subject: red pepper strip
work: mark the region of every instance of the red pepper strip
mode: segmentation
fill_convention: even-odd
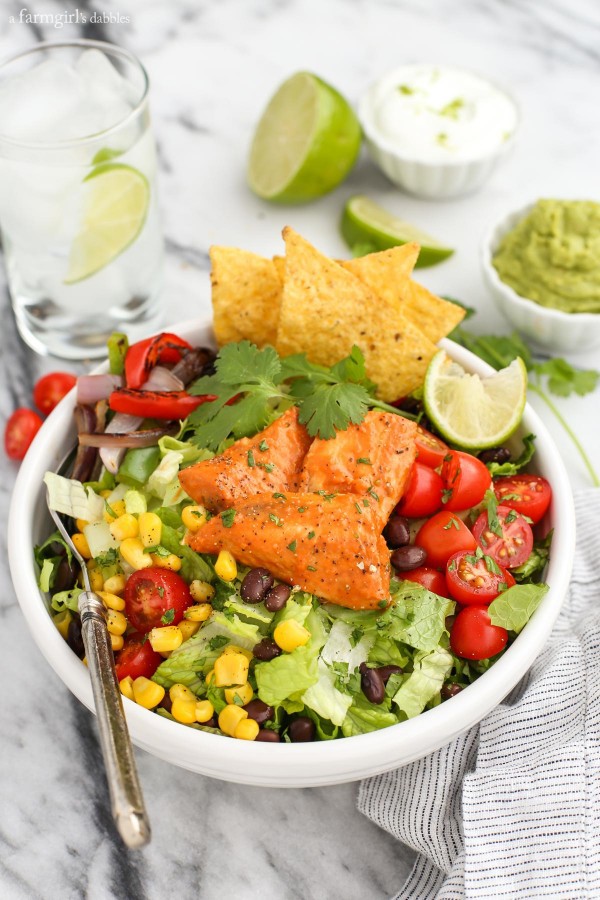
[[[185,418],[201,404],[215,400],[216,395],[193,396],[184,391],[167,391],[161,392],[133,390],[125,388],[113,391],[109,398],[109,406],[113,411],[125,413],[138,417],[169,420],[180,420]]]
[[[192,349],[191,345],[186,341],[171,333],[161,333],[153,338],[149,338],[138,342],[130,346],[127,352],[125,360],[125,374],[127,387],[133,389],[139,389],[147,379],[152,369],[158,363],[177,363],[182,357],[181,349]]]

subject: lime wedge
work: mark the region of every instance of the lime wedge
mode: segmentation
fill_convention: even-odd
[[[519,357],[512,361],[509,366],[485,377],[468,373],[441,349],[431,360],[425,378],[423,399],[427,414],[442,436],[451,443],[466,449],[483,449],[498,446],[514,432],[520,423],[526,399],[527,385],[527,372],[523,362]]]
[[[85,196],[81,230],[71,245],[68,273],[64,280],[64,284],[73,284],[89,277],[107,265],[126,249],[138,236],[144,225],[149,203],[150,191],[148,180],[141,172],[124,164],[106,163],[93,169],[84,180]]]
[[[342,235],[355,255],[362,255],[361,250],[366,247],[372,247],[369,252],[380,251],[412,241],[417,242],[421,247],[416,267],[427,267],[440,262],[452,255],[454,250],[443,245],[430,235],[391,214],[369,198],[363,195],[356,195],[349,199],[344,209],[340,226]]]
[[[332,87],[311,73],[301,72],[292,76],[281,85],[268,104],[257,126],[251,146],[247,174],[249,187],[261,198],[278,202],[304,202],[320,196],[335,188],[348,174],[354,165],[360,148],[361,132],[357,117],[345,99]]]

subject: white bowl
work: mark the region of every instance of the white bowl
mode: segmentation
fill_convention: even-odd
[[[600,346],[600,313],[569,313],[543,306],[516,293],[514,289],[502,281],[492,263],[492,259],[504,235],[514,228],[536,205],[532,203],[505,216],[490,228],[483,240],[481,248],[482,265],[484,278],[500,310],[516,329],[540,347],[555,352],[572,352],[588,350]]]
[[[517,122],[509,138],[497,144],[493,149],[473,154],[468,158],[443,161],[430,161],[402,152],[394,142],[382,135],[375,120],[376,99],[381,92],[396,84],[409,67],[402,66],[384,75],[365,92],[358,105],[358,116],[370,154],[387,177],[397,186],[414,195],[428,199],[448,199],[469,194],[478,190],[489,177],[500,159],[512,148],[519,121],[519,109],[513,98],[502,88],[501,93],[509,100],[514,108]],[[478,79],[491,85],[490,80],[477,75]],[[453,67],[440,67],[454,72]]]
[[[327,742],[276,745],[236,740],[191,729],[158,716],[125,698],[124,702],[132,742],[156,756],[188,770],[229,781],[272,787],[303,787],[341,783],[381,773],[420,758],[452,740],[480,720],[505,697],[526,672],[546,642],[566,594],[574,551],[575,525],[572,497],[566,470],[546,428],[530,407],[525,408],[523,428],[537,435],[536,467],[550,480],[554,493],[548,525],[555,528],[547,579],[550,589],[530,622],[508,650],[479,680],[455,697],[409,721],[373,733]],[[46,508],[42,479],[46,469],[54,469],[74,441],[73,407],[75,398],[73,390],[58,406],[40,430],[22,464],[14,490],[9,519],[9,561],[18,599],[34,638],[44,656],[67,687],[92,711],[93,701],[88,671],[67,645],[51,621],[44,596],[39,592],[31,549],[53,530]],[[205,321],[175,325],[170,329],[198,346],[213,342],[211,326]],[[462,366],[485,375],[491,371],[487,365],[464,349],[444,340],[443,345]]]

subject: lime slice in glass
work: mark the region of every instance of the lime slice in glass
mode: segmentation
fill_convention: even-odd
[[[332,87],[311,73],[301,72],[292,76],[281,85],[267,106],[257,126],[251,146],[247,174],[249,187],[261,198],[278,202],[304,202],[320,196],[335,188],[348,174],[355,163],[361,145],[361,131],[356,115],[345,99]]]
[[[440,243],[430,235],[391,214],[369,198],[363,195],[356,195],[349,199],[344,209],[340,226],[342,235],[355,255],[362,255],[365,248],[370,252],[382,251],[412,241],[417,242],[421,248],[416,267],[427,267],[440,262],[449,257],[454,251]]]
[[[124,164],[108,163],[95,167],[84,179],[84,204],[81,230],[71,244],[68,272],[64,284],[73,284],[89,277],[107,265],[126,249],[136,238],[143,228],[149,204],[150,188],[147,178],[136,169]]]
[[[514,432],[520,423],[526,400],[527,384],[527,371],[522,360],[518,357],[505,368],[484,377],[468,373],[441,349],[431,360],[425,378],[423,399],[427,414],[442,436],[451,443],[466,449],[482,449],[498,446]]]

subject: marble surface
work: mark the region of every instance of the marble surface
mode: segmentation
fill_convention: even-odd
[[[336,225],[344,199],[362,191],[456,247],[456,256],[438,267],[421,271],[423,283],[435,290],[455,296],[479,310],[471,324],[474,331],[509,331],[483,286],[478,257],[480,238],[495,217],[538,196],[591,197],[598,199],[597,163],[600,153],[597,102],[600,66],[600,11],[594,0],[535,0],[525,5],[495,0],[422,0],[413,4],[398,0],[235,0],[217,3],[207,0],[78,2],[78,9],[128,15],[130,24],[65,26],[10,24],[16,5],[4,0],[0,4],[0,55],[5,56],[40,40],[86,36],[119,42],[140,55],[151,76],[154,127],[159,146],[160,188],[168,253],[164,303],[167,322],[208,313],[208,244],[215,242],[241,246],[267,254],[281,251],[280,230],[288,222],[332,256],[345,253]],[[298,791],[267,791],[217,782],[181,771],[140,751],[136,753],[154,830],[154,842],[145,851],[127,855],[112,831],[93,718],[65,689],[40,656],[26,628],[10,584],[2,530],[0,614],[4,638],[1,656],[0,896],[8,898],[161,900],[168,895],[205,900],[384,898],[398,890],[412,862],[413,854],[355,811],[356,785]],[[333,194],[305,207],[270,207],[252,196],[243,184],[245,159],[252,128],[268,96],[284,77],[300,69],[311,69],[332,82],[354,102],[373,78],[399,63],[423,60],[466,65],[507,86],[519,100],[523,121],[516,150],[478,195],[445,203],[422,202],[397,192],[363,155],[351,178]],[[16,406],[30,404],[32,383],[41,372],[71,366],[37,358],[17,338],[1,273],[2,328],[0,332],[0,413],[3,422]],[[599,392],[557,402],[600,470]],[[533,400],[557,440],[575,487],[589,483],[583,465],[547,410]],[[0,518],[5,521],[16,467],[1,456]],[[76,4],[39,0],[29,12],[58,14]],[[580,365],[598,365],[599,352],[570,358]]]

